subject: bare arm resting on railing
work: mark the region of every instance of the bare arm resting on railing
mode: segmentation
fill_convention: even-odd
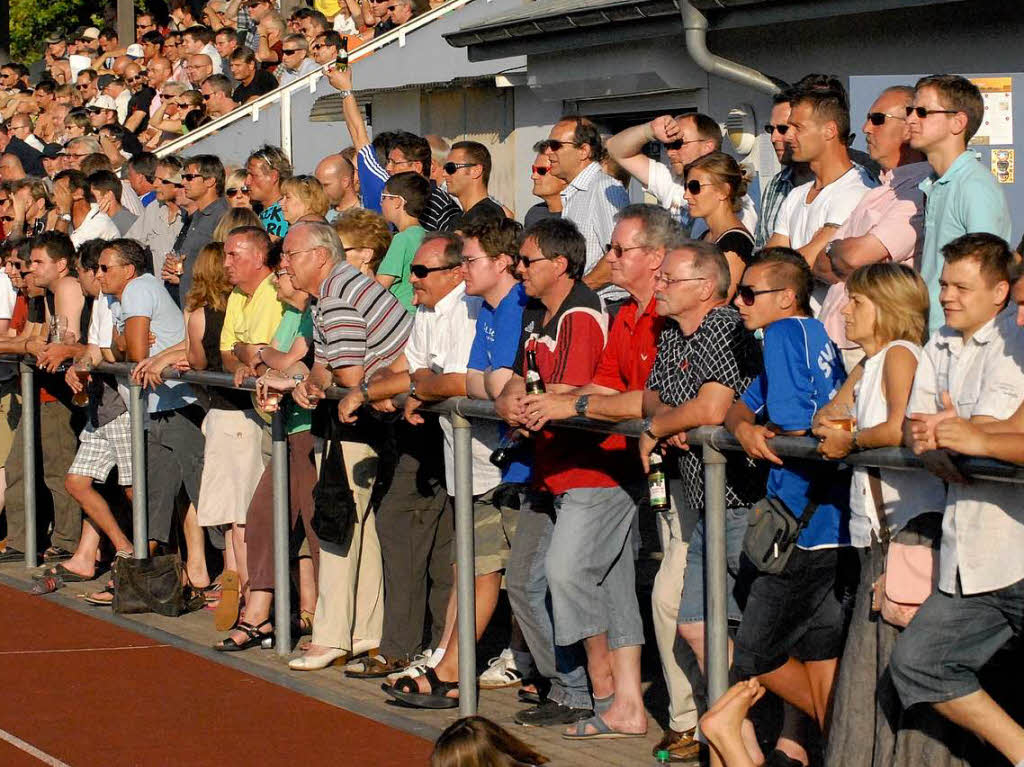
[[[781,466],[782,461],[769,446],[769,440],[776,436],[776,432],[767,426],[757,424],[755,414],[743,401],[737,401],[730,408],[726,415],[724,425],[740,443],[749,457],[759,460],[766,460]]]

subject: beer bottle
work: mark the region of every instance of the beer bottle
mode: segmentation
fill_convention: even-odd
[[[650,454],[647,478],[650,500],[650,510],[656,512],[667,512],[670,508],[667,485],[667,480],[662,457],[657,451]]]
[[[527,394],[531,395],[545,393],[546,389],[538,368],[536,358],[536,352],[533,350],[529,350],[526,355],[527,359],[527,367],[525,375],[525,386]]]

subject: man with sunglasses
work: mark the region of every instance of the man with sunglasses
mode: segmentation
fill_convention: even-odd
[[[75,85],[76,93],[80,104],[84,106],[89,106],[98,95],[98,75],[95,70],[88,68],[80,71],[76,78]]]
[[[801,253],[812,268],[839,226],[843,224],[870,188],[878,183],[849,158],[850,119],[846,89],[832,76],[822,81],[816,80],[793,94],[786,141],[793,146],[793,160],[807,163],[814,177],[812,181],[793,189],[781,205],[772,236],[765,247],[790,247]],[[811,305],[815,312],[819,310],[828,288],[825,282],[816,279]]]
[[[596,126],[591,120],[579,115],[566,115],[552,127],[547,142],[547,151],[551,166],[551,172],[567,183],[562,193],[562,217],[574,223],[585,238],[587,259],[584,273],[586,285],[599,292],[606,301],[625,298],[626,292],[612,284],[610,267],[605,258],[604,248],[610,240],[615,213],[629,203],[628,192],[602,170],[601,162],[605,155],[603,142]]]
[[[686,113],[674,117],[667,115],[660,116],[647,123],[629,128],[610,138],[607,145],[609,155],[615,160],[684,225],[694,238],[699,238],[708,227],[702,220],[695,221],[689,216],[682,179],[686,165],[703,156],[722,149],[722,130],[714,119],[702,113]],[[748,231],[755,231],[758,219],[756,209],[748,194],[742,198],[741,220]],[[646,155],[642,150],[651,140],[662,144],[668,162],[668,166]]]
[[[795,86],[779,91],[774,95],[768,123],[763,126],[765,133],[769,136],[772,147],[782,168],[765,183],[761,198],[761,209],[755,234],[755,251],[763,248],[774,232],[782,202],[794,188],[814,179],[806,163],[793,161],[792,146],[785,138],[790,128],[788,123]]]
[[[767,497],[784,505],[797,520],[813,514],[803,527],[781,574],[754,572],[735,644],[733,666],[739,678],[756,677],[763,685],[816,721],[823,733],[839,656],[843,649],[845,614],[841,600],[844,589],[838,577],[851,571],[843,555],[849,551],[849,470],[816,462],[779,458],[770,447],[774,435],[807,435],[815,412],[829,403],[846,377],[840,354],[819,321],[811,317],[812,273],[803,254],[788,248],[766,248],[746,267],[734,301],[747,330],[764,329],[764,369],[726,413],[725,425],[752,459],[773,464],[768,476]]]
[[[319,65],[308,57],[309,41],[301,34],[291,34],[283,38],[281,52],[281,66],[275,71],[280,85],[285,85],[294,81],[313,71],[319,69]]]
[[[449,225],[452,230],[460,230],[466,226],[500,220],[506,218],[504,209],[489,197],[487,187],[491,171],[491,156],[489,151],[484,145],[474,141],[460,141],[452,145],[446,161],[442,167],[448,192],[458,200],[462,210],[461,215],[455,216]]]
[[[344,49],[344,43],[342,37],[337,31],[330,29],[317,36],[311,43],[311,54],[314,61],[321,66],[330,64],[336,61],[340,51]]]
[[[124,77],[130,93],[126,109],[126,117],[123,122],[124,128],[137,136],[148,126],[151,104],[156,95],[156,89],[147,83],[147,74],[138,63],[131,63],[125,68]]]
[[[226,75],[214,74],[207,78],[203,83],[200,88],[206,112],[210,117],[215,118],[227,114],[235,109],[238,105],[232,97],[232,85],[230,80]]]
[[[191,287],[193,269],[200,250],[212,240],[214,230],[229,206],[223,195],[225,178],[224,168],[219,158],[213,155],[198,155],[187,159],[181,178],[186,196],[195,204],[196,208],[182,234],[178,251],[184,260],[182,274],[178,274],[173,270],[165,268],[160,276],[170,285],[178,285],[178,297],[183,301]]]
[[[566,182],[551,172],[551,163],[548,155],[546,142],[537,142],[533,149],[537,154],[531,167],[532,195],[541,198],[540,202],[531,207],[524,216],[524,228],[529,229],[537,222],[545,218],[560,218],[562,209],[561,193],[566,186]]]
[[[958,75],[937,74],[923,78],[916,83],[913,106],[907,110],[906,118],[910,134],[910,146],[924,153],[934,172],[919,185],[926,198],[923,244],[919,270],[929,290],[930,300],[929,329],[934,332],[945,322],[939,297],[939,279],[943,265],[942,247],[964,234],[987,232],[1009,241],[1012,224],[1005,196],[988,168],[978,161],[967,145],[981,126],[984,115],[984,104],[979,90],[971,81]]]
[[[183,226],[183,216],[177,202],[179,192],[183,187],[183,182],[181,177],[182,167],[180,160],[173,155],[159,160],[156,165],[154,180],[155,201],[145,207],[142,213],[129,229],[125,236],[138,241],[149,248],[153,256],[154,273],[158,275],[162,273],[166,253],[174,251],[174,245]]]
[[[909,86],[894,86],[884,90],[871,106],[862,128],[871,158],[881,167],[881,185],[867,192],[813,265],[814,275],[830,285],[818,317],[843,354],[844,363],[849,373],[864,356],[860,347],[847,341],[842,311],[849,301],[844,281],[855,268],[881,261],[905,263],[913,268],[922,246],[924,197],[918,185],[933,172],[923,154],[909,146],[910,132],[905,115],[914,98],[914,90]]]

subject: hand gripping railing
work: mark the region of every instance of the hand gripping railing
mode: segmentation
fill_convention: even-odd
[[[459,397],[423,405],[421,410],[450,415],[454,429],[455,481],[455,533],[456,541],[460,714],[464,716],[477,712],[471,429],[471,418],[499,420],[492,402]],[[725,507],[725,451],[742,450],[738,442],[722,427],[701,427],[687,432],[687,443],[701,448],[705,472],[705,552],[707,608],[706,623],[707,671],[709,700],[714,701],[728,689],[728,640]],[[275,628],[279,655],[291,652],[291,639],[288,538],[290,516],[286,432],[282,407],[274,413],[272,462],[273,480],[275,589]],[[147,556],[145,471],[138,468],[145,464],[144,408],[141,387],[130,380],[131,363],[101,364],[95,370],[129,379],[134,488],[133,513],[135,551],[140,556]],[[36,566],[35,449],[37,436],[33,427],[24,432],[25,468],[26,566]],[[854,452],[843,460],[846,464],[901,469],[924,469],[923,461],[909,450],[893,447]],[[967,478],[1017,483],[1024,483],[1024,467],[987,459],[963,458],[957,466]],[[781,457],[821,461],[816,440],[808,437],[775,436],[771,448]],[[642,430],[639,420],[613,424],[576,417],[555,423],[557,427],[638,437]],[[235,388],[232,375],[202,371],[184,373],[168,370],[163,377],[221,388],[255,389],[255,379],[248,379]],[[31,357],[21,360],[23,408],[23,423],[33,423],[36,404]],[[333,386],[326,391],[327,399],[340,399],[347,391]]]

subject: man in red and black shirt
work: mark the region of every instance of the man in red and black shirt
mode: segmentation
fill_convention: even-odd
[[[569,736],[587,738],[611,731],[640,734],[646,730],[646,717],[640,684],[640,650],[643,640],[636,599],[631,531],[642,470],[624,435],[590,436],[562,430],[555,438],[569,454],[569,471],[552,493],[561,494],[563,504],[553,537],[558,541],[562,510],[582,499],[591,504],[583,537],[561,540],[577,547],[548,554],[549,567],[555,556],[564,562],[566,574],[576,582],[567,598],[576,603],[566,616],[561,615],[556,595],[561,587],[554,572],[551,582],[557,640],[561,645],[567,624],[590,630],[583,638],[594,695],[595,717],[570,729]],[[526,427],[543,432],[548,421],[578,415],[612,421],[628,420],[642,416],[643,390],[654,361],[664,318],[656,314],[654,296],[657,273],[667,248],[672,247],[683,237],[678,225],[666,210],[650,205],[630,205],[618,213],[606,255],[614,284],[628,292],[630,297],[616,315],[592,381],[569,392],[528,396],[522,401]],[[603,609],[591,612],[599,604]]]

